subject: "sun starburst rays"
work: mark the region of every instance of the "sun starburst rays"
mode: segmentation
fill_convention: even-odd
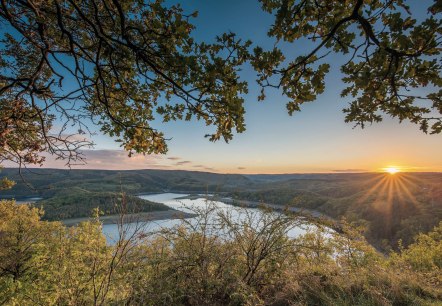
[[[387,223],[391,222],[392,215],[399,210],[406,207],[419,210],[421,205],[414,195],[415,191],[419,188],[420,184],[419,180],[415,178],[411,178],[408,174],[399,172],[394,172],[395,175],[391,175],[391,173],[387,171],[380,176],[376,176],[376,181],[371,181],[371,186],[359,197],[358,202],[362,204],[366,203],[370,203],[374,209],[384,216],[384,221]]]

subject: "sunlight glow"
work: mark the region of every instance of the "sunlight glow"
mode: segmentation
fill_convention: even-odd
[[[400,172],[400,170],[398,168],[394,167],[387,167],[383,169],[385,170],[384,171],[390,174],[394,174]]]

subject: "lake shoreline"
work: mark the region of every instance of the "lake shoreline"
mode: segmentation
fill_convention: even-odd
[[[335,221],[335,219],[327,215],[316,210],[309,209],[297,207],[281,205],[255,201],[239,199],[235,199],[230,197],[222,197],[218,194],[201,195],[189,194],[189,195],[177,198],[178,199],[185,199],[194,200],[200,198],[204,198],[208,200],[218,201],[234,206],[238,207],[257,208],[265,208],[270,209],[281,212],[288,211],[293,213],[297,213],[303,215],[308,215],[315,218],[321,218]]]
[[[129,223],[146,222],[165,220],[184,219],[196,217],[196,214],[187,213],[172,209],[169,210],[161,211],[143,212],[131,214],[124,215],[123,220],[125,224]],[[118,224],[121,220],[121,216],[117,214],[113,215],[100,216],[100,220],[104,225],[109,224]],[[82,217],[80,218],[73,218],[60,220],[64,225],[69,226],[73,226],[77,225],[82,222],[94,220],[90,217]]]

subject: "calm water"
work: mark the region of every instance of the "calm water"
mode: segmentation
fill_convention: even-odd
[[[209,206],[215,210],[208,222],[215,225],[216,221],[216,215],[218,211],[230,215],[232,219],[238,222],[245,220],[252,215],[259,218],[260,210],[252,208],[239,208],[232,205],[217,201],[208,201],[204,198],[192,199],[178,199],[187,195],[182,194],[167,193],[148,195],[139,196],[140,198],[155,202],[162,203],[170,207],[179,211],[194,213],[196,209],[203,209]],[[178,219],[168,219],[166,220],[161,220],[151,221],[143,223],[143,231],[150,232],[157,232],[163,229],[171,228],[175,226],[180,225],[182,221]],[[103,226],[103,232],[106,236],[109,243],[113,243],[118,237],[119,232],[117,224],[107,224]],[[295,237],[305,233],[306,229],[304,228],[297,227],[289,230],[288,235],[291,237]],[[185,220],[196,225],[198,217],[187,219]],[[135,224],[129,224],[126,225],[129,235]]]
[[[43,199],[44,198],[36,197],[28,197],[30,198],[26,198],[14,201],[17,203],[15,204],[32,204],[38,201]]]

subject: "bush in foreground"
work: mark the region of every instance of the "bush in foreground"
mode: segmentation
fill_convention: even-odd
[[[153,234],[146,231],[143,224],[139,223],[130,228],[123,224],[119,224],[120,238],[110,246],[102,233],[99,219],[68,228],[59,223],[39,220],[43,212],[35,208],[16,204],[12,201],[0,201],[0,304],[13,305],[260,305],[434,305],[442,303],[441,274],[442,222],[432,233],[419,235],[411,246],[386,258],[367,244],[357,229],[343,223],[343,234],[338,234],[320,225],[306,225],[303,219],[270,212],[256,213],[244,210],[240,217],[220,211],[210,204],[199,210],[197,220],[183,220],[180,226]],[[287,232],[301,226],[305,227],[305,234],[291,239]]]

